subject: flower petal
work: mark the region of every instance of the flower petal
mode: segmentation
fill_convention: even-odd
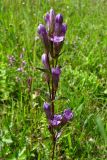
[[[66,109],[65,111],[64,109],[63,118],[63,123],[67,123],[69,120],[73,118],[73,114],[71,110],[70,109]]]
[[[53,119],[51,121],[50,119],[50,124],[54,127],[59,127],[57,126],[61,125],[62,119],[62,115],[54,115]]]
[[[49,39],[55,43],[58,43],[63,41],[64,40],[64,36],[55,36],[52,38]]]

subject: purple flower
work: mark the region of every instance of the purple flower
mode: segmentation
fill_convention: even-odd
[[[62,119],[62,115],[54,115],[53,119],[49,121],[51,122],[50,123],[53,127],[57,127],[61,125]]]
[[[58,43],[63,41],[64,40],[64,36],[54,36],[54,37],[49,39],[52,41],[53,41],[53,42],[58,44]]]
[[[59,15],[56,15],[55,24],[55,35],[60,36],[61,34],[62,29],[63,17],[61,14],[57,14]]]
[[[67,26],[64,22],[62,25],[61,32],[62,35],[66,35],[65,34],[67,30]]]
[[[44,68],[47,69],[49,69],[49,62],[48,55],[45,53],[43,54],[41,60],[42,58],[42,63],[44,64]],[[44,73],[43,75],[43,79],[47,82],[49,83],[50,79],[50,77],[48,73]]]
[[[46,37],[47,32],[45,26],[42,24],[41,23],[38,27],[38,33],[40,36],[44,36],[45,35]]]
[[[50,16],[49,12],[47,12],[45,18],[44,18],[47,25],[49,27]]]
[[[65,109],[63,113],[62,123],[65,124],[70,120],[73,118],[73,114],[71,110],[69,109]]]
[[[60,68],[58,67],[54,68],[52,68],[52,74],[53,76],[57,76],[59,79],[59,76],[61,72]]]
[[[61,14],[57,14],[56,17],[55,21],[56,19],[56,23],[62,24],[63,22],[63,16]]]
[[[48,56],[45,52],[42,56],[42,63],[43,63],[45,68],[48,69],[49,67]]]
[[[61,35],[62,24],[58,23],[55,23],[55,30],[54,35],[59,36]]]
[[[55,13],[53,9],[51,9],[49,14],[48,12],[45,17],[45,21],[48,27],[49,34],[52,34],[54,32],[55,20]]]
[[[56,127],[62,126],[66,124],[67,122],[73,118],[73,114],[70,109],[66,109],[66,111],[65,109],[62,115],[58,114],[60,115],[54,115],[54,116],[50,121],[51,126]]]
[[[51,119],[52,117],[51,109],[51,105],[49,103],[45,102],[44,103],[43,107],[45,112],[45,113],[47,117],[47,119]]]
[[[52,58],[57,58],[60,52],[63,45],[64,38],[63,34],[62,36],[54,36],[49,39],[53,42],[53,54],[51,54]]]
[[[49,32],[52,33],[54,32],[55,20],[55,13],[53,9],[51,9],[50,12],[50,17],[49,28]]]
[[[59,67],[55,67],[57,68],[52,68],[52,76],[54,89],[56,91],[58,87],[58,84],[61,71]]]
[[[56,23],[55,26],[55,35],[52,37],[56,37],[54,36],[59,37],[63,37],[62,42],[64,40],[65,34],[67,30],[67,26],[64,22],[63,24]],[[52,41],[53,41],[53,40],[52,39]],[[60,40],[60,42],[61,42],[61,41]]]
[[[55,31],[53,36],[51,38],[50,36],[50,41],[54,42],[53,43],[53,45],[54,53],[55,53],[54,56],[55,57],[59,54],[63,45],[64,40],[65,38],[65,34],[67,29],[67,25],[66,24],[56,23],[55,26]]]
[[[48,36],[45,26],[42,24],[41,23],[38,27],[38,33],[44,45],[47,52],[49,52],[49,43]]]

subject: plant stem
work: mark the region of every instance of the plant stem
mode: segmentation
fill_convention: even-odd
[[[54,155],[55,149],[56,141],[53,137],[53,142],[52,155],[52,160],[54,160]]]
[[[52,99],[51,97],[52,105],[52,115],[54,115],[54,90],[53,81],[53,77],[52,80]],[[52,58],[52,67],[54,67],[54,60]]]
[[[53,83],[53,79],[52,82],[52,100],[51,98],[52,102],[52,113],[54,116],[54,90]]]
[[[50,83],[48,81],[48,86],[50,98],[51,101],[51,92]]]
[[[58,59],[57,57],[55,67],[57,66]]]

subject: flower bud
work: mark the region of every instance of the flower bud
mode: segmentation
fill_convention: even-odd
[[[42,56],[42,63],[43,63],[45,68],[48,69],[49,67],[49,63],[48,56],[45,52]]]
[[[46,51],[49,51],[49,44],[48,35],[46,29],[44,25],[40,24],[38,27],[38,33],[45,47]]]
[[[41,23],[38,27],[38,31],[39,35],[46,35],[47,34],[45,26],[42,24]]]
[[[52,77],[54,89],[56,91],[58,87],[59,78],[61,71],[59,67],[55,67],[57,68],[52,68]]]
[[[67,26],[64,22],[64,24],[62,24],[62,28],[61,29],[62,35],[66,35],[65,34],[67,30]]]
[[[55,23],[55,13],[53,9],[51,9],[50,12],[50,19],[49,28],[49,32],[51,35],[54,31]]]
[[[56,19],[56,23],[62,24],[63,22],[63,16],[61,14],[57,14],[56,17],[55,21]]]
[[[51,109],[51,105],[49,103],[45,102],[44,103],[43,107],[45,112],[45,113],[47,117],[47,119],[51,119],[52,117]]]
[[[62,27],[62,24],[58,23],[55,23],[55,34],[56,36],[60,36]]]
[[[55,13],[53,9],[51,9],[49,13],[47,13],[45,17],[45,21],[47,25],[49,33],[50,34],[52,34],[54,32],[55,22]]]
[[[47,12],[45,18],[44,18],[47,25],[49,27],[50,16],[49,12]]]

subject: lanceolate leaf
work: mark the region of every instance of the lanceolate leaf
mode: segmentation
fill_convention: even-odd
[[[50,73],[49,69],[39,68],[37,67],[36,69],[46,73],[50,74]]]

